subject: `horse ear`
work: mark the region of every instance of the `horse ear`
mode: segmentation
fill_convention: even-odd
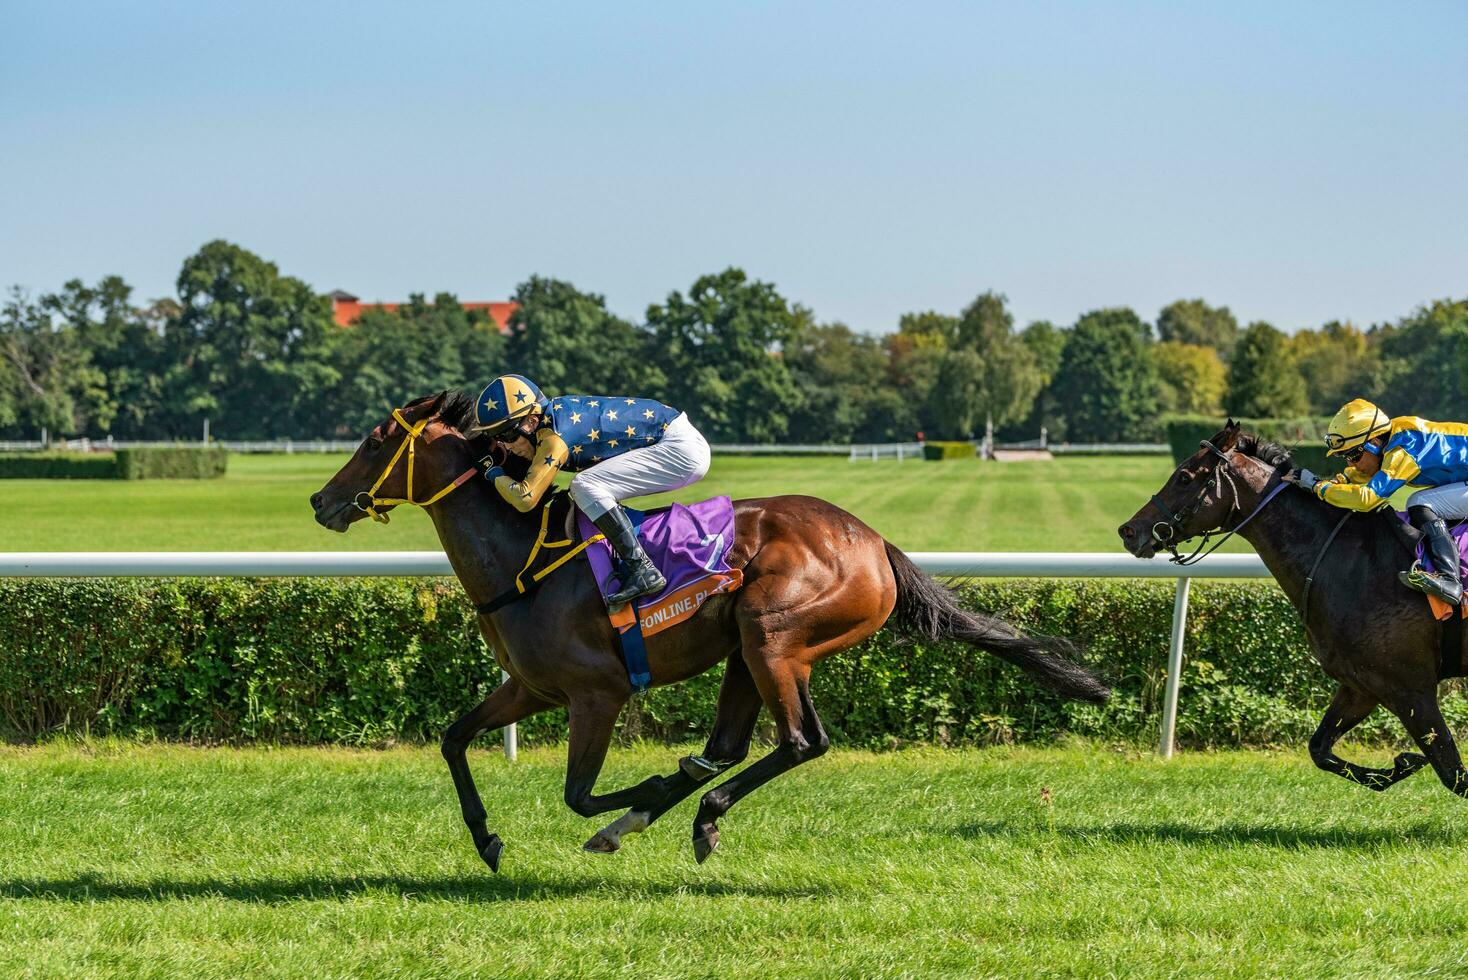
[[[1226,453],[1234,448],[1241,432],[1241,426],[1233,419],[1229,417],[1224,430],[1222,444],[1219,448]]]

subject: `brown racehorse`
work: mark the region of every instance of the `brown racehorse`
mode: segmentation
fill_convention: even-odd
[[[1340,685],[1308,747],[1317,767],[1380,792],[1430,764],[1444,784],[1458,795],[1468,795],[1468,775],[1438,703],[1439,679],[1458,675],[1463,657],[1461,630],[1450,634],[1458,648],[1444,651],[1444,624],[1435,620],[1423,595],[1400,585],[1396,574],[1412,557],[1402,542],[1404,525],[1389,513],[1351,514],[1291,485],[1276,489],[1291,467],[1288,450],[1245,433],[1232,421],[1179,466],[1149,503],[1118,529],[1124,545],[1134,555],[1151,558],[1160,549],[1212,531],[1234,529],[1252,545],[1302,618],[1314,657]],[[1391,768],[1368,768],[1341,759],[1333,750],[1338,740],[1367,717],[1380,704],[1399,718],[1422,752],[1398,754]]]
[[[678,683],[723,662],[725,668],[713,730],[702,755],[683,758],[677,771],[610,794],[593,793],[620,711],[633,693],[595,583],[582,565],[566,565],[521,600],[479,617],[480,630],[510,679],[449,727],[441,743],[476,850],[497,871],[503,842],[486,828],[486,813],[469,770],[465,749],[474,737],[558,705],[569,708],[569,744],[564,800],[576,813],[589,817],[625,807],[629,812],[587,841],[588,850],[613,851],[626,833],[639,832],[689,794],[746,757],[761,705],[770,710],[779,739],[771,753],[702,794],[693,829],[695,856],[702,862],[718,844],[717,822],[735,803],[767,781],[824,752],[829,744],[809,695],[808,679],[816,661],[863,641],[893,617],[897,626],[926,639],[957,638],[1013,663],[1066,696],[1101,703],[1110,692],[1098,679],[1063,656],[1072,646],[1061,638],[1022,636],[1004,622],[960,608],[949,591],[921,573],[906,556],[853,516],[818,498],[783,496],[735,503],[736,533],[728,561],[745,576],[742,590],[709,598],[689,621],[648,638],[647,651],[654,686]],[[319,524],[339,532],[368,515],[382,519],[395,503],[423,504],[469,600],[482,607],[513,583],[540,530],[540,514],[518,514],[477,474],[476,463],[494,448],[488,439],[472,437],[473,401],[465,395],[447,392],[414,401],[377,426],[347,463],[311,500]]]

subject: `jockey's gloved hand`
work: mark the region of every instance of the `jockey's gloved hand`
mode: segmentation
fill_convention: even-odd
[[[492,483],[500,476],[505,475],[505,471],[499,465],[493,465],[486,470],[484,475],[486,480]]]
[[[1307,490],[1314,492],[1317,485],[1323,481],[1309,470],[1304,468],[1300,468],[1293,471],[1289,477],[1290,481]]]

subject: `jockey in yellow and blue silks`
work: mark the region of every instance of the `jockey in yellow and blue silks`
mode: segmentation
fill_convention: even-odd
[[[568,487],[573,500],[605,536],[621,560],[620,589],[606,600],[614,608],[641,596],[658,594],[666,585],[666,580],[638,543],[635,530],[619,502],[628,498],[682,488],[704,477],[711,461],[708,444],[683,412],[654,400],[622,396],[566,395],[548,399],[532,381],[516,374],[497,377],[479,395],[476,412],[479,431],[495,438],[506,450],[530,461],[524,480],[514,481],[499,467],[491,467],[485,474],[505,500],[524,513],[536,508],[560,471],[576,473]]]
[[[1436,571],[1427,574],[1418,562],[1400,576],[1404,584],[1456,605],[1463,599],[1457,548],[1443,519],[1468,520],[1468,424],[1437,422],[1411,416],[1391,418],[1365,399],[1356,399],[1346,404],[1331,421],[1326,438],[1328,456],[1340,455],[1348,465],[1344,473],[1326,481],[1305,470],[1295,471],[1294,480],[1329,504],[1352,510],[1369,511],[1384,506],[1393,493],[1405,485],[1420,488],[1407,499],[1409,519],[1424,537]]]

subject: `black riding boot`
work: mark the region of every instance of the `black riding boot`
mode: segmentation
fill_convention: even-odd
[[[1449,533],[1444,522],[1429,506],[1408,507],[1412,524],[1422,532],[1426,543],[1426,550],[1436,570],[1430,573],[1425,570],[1420,562],[1415,562],[1410,570],[1399,573],[1400,580],[1409,587],[1436,597],[1452,605],[1460,605],[1463,596],[1457,544]]]
[[[594,520],[594,524],[605,536],[621,560],[620,589],[606,600],[609,607],[615,609],[636,598],[656,594],[666,588],[666,579],[641,548],[630,520],[620,506],[614,506],[611,510]]]

